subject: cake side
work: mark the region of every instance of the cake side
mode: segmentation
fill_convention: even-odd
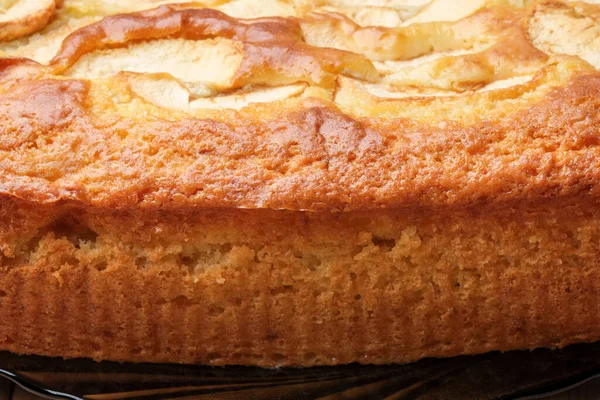
[[[223,365],[296,366],[331,365],[355,362],[378,364],[492,351],[561,346],[600,339],[598,315],[600,214],[598,204],[576,200],[434,212],[414,209],[329,214],[262,210],[182,210],[175,212],[84,209],[66,204],[41,207],[5,197],[0,202],[0,236],[4,244],[0,278],[0,349],[18,353],[140,362],[172,362]]]

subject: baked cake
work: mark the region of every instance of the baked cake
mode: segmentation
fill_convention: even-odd
[[[0,348],[17,353],[116,361],[291,366],[408,362],[424,358],[563,345],[600,340],[600,72],[600,6],[589,2],[549,0],[210,0],[195,2],[113,0],[7,0],[0,18]]]

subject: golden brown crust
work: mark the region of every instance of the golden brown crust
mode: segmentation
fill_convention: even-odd
[[[428,39],[434,51],[464,48],[485,40],[489,49],[467,55],[441,58],[426,68],[468,71],[458,82],[445,84],[431,74],[433,85],[462,94],[454,96],[413,97],[397,99],[372,96],[359,85],[371,84],[398,89],[408,80],[377,72],[367,56],[346,51],[307,45],[301,38],[311,38],[309,26],[332,20],[332,28],[347,32],[348,17],[321,12],[298,19],[275,17],[241,21],[214,10],[165,5],[153,10],[110,17],[72,32],[48,66],[5,64],[0,95],[0,167],[3,173],[0,191],[25,200],[44,203],[65,200],[100,207],[229,207],[327,211],[423,206],[460,205],[596,193],[599,160],[596,140],[599,74],[582,60],[555,55],[551,60],[529,42],[527,18],[554,8],[556,2],[538,2],[526,10],[504,7],[485,9],[455,23],[430,22],[405,28],[355,27],[352,36],[359,54],[361,39],[379,37],[379,54],[407,57],[409,44]],[[305,82],[313,92],[271,104],[253,103],[238,111],[226,108],[211,110],[174,109],[155,105],[136,94],[131,75],[124,73],[101,79],[73,79],[68,76],[85,54],[87,63],[96,54],[163,38],[171,40],[230,40],[242,44],[243,59],[224,92],[252,85]],[[519,69],[523,75],[543,67],[529,83],[483,92],[476,89]],[[439,49],[440,32],[449,32],[455,43]],[[593,5],[581,8],[592,16]]]
[[[57,356],[136,361],[263,365],[267,366],[405,362],[422,358],[536,347],[559,347],[575,342],[599,340],[598,317],[600,215],[598,205],[571,200],[504,208],[487,207],[438,213],[422,210],[359,212],[333,214],[264,210],[113,211],[52,205],[41,207],[3,198],[0,216],[15,215],[0,225],[0,237],[22,238],[11,246],[14,255],[0,270],[0,349]]]
[[[272,119],[265,117],[259,124],[255,116],[243,115],[234,122],[187,118],[174,122],[148,116],[143,126],[133,120],[97,120],[86,108],[88,85],[85,81],[37,80],[13,84],[11,90],[0,94],[0,118],[4,132],[0,137],[0,165],[5,171],[0,187],[3,192],[31,201],[48,202],[68,200],[101,207],[125,207],[137,205],[148,207],[228,207],[327,210],[352,210],[413,205],[458,205],[553,196],[596,195],[600,164],[596,116],[600,101],[600,75],[594,74],[574,78],[566,87],[553,90],[544,100],[508,118],[496,121],[483,120],[471,125],[447,122],[440,127],[403,120],[354,119],[320,101],[304,100],[299,111],[279,110]],[[143,134],[144,140],[128,140],[124,138]]]

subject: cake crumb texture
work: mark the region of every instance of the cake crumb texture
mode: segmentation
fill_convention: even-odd
[[[0,235],[5,246],[0,273],[0,348],[14,352],[139,362],[174,362],[225,365],[296,366],[333,365],[354,362],[378,364],[501,350],[552,347],[600,339],[598,311],[600,215],[597,204],[574,203],[522,205],[508,209],[480,208],[434,213],[422,210],[321,213],[263,210],[121,211],[66,209],[51,205],[41,207],[5,199],[0,215],[17,215],[11,222],[0,225]],[[35,214],[37,222],[23,225],[17,210],[25,210],[29,222]]]

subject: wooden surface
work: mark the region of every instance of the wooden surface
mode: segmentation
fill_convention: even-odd
[[[543,398],[546,400],[595,400],[600,399],[600,378],[596,378],[579,386],[562,393]],[[0,378],[0,400],[41,400],[43,398],[33,395],[8,381]]]

